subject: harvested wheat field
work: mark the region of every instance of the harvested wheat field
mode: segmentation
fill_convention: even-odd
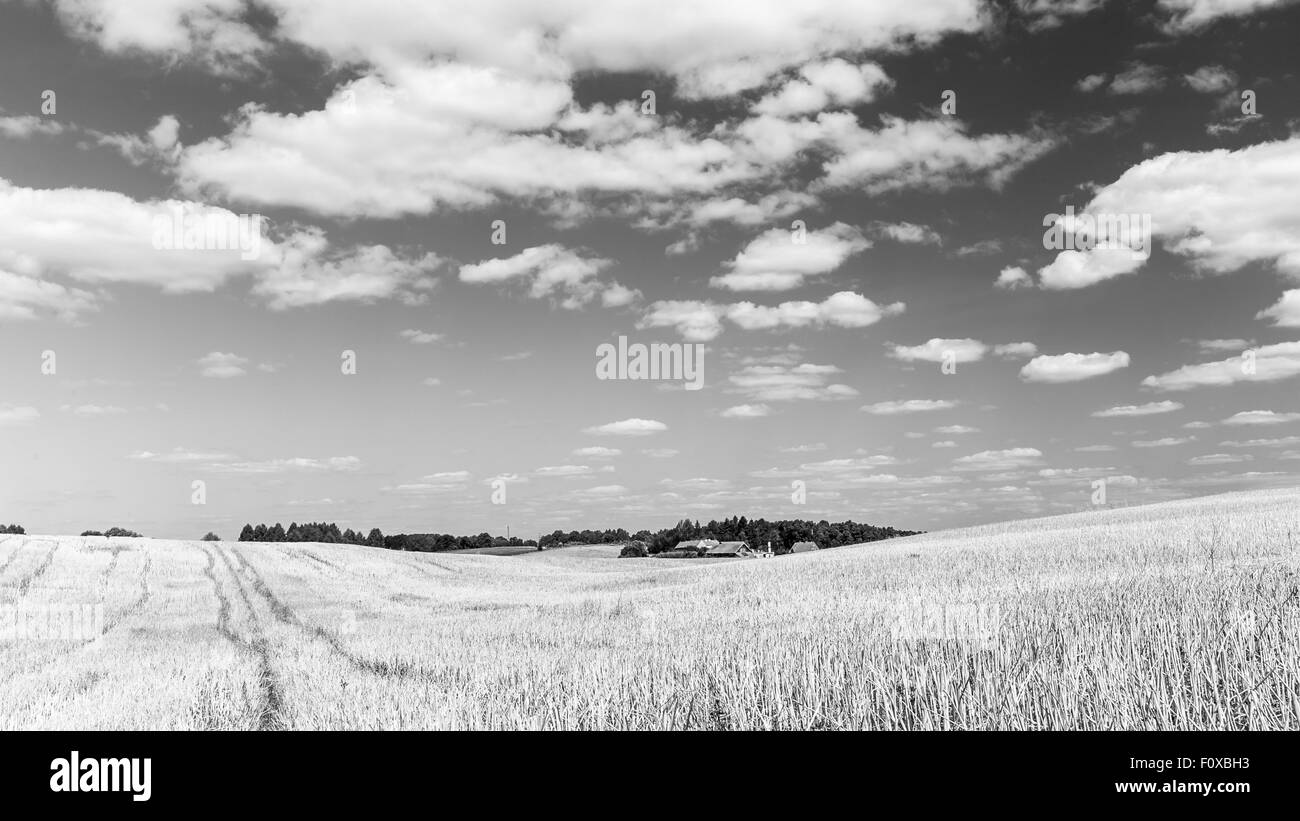
[[[398,553],[356,546],[12,536],[0,542],[0,606],[7,619],[0,662],[0,726],[4,729],[299,729],[530,728],[557,729],[1300,729],[1300,490],[1253,492],[978,527],[766,560],[707,562],[618,559],[561,550],[515,556]],[[15,613],[102,604],[102,635],[94,640],[51,638],[14,630]]]

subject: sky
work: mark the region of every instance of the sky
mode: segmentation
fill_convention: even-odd
[[[0,1],[0,518],[44,534],[122,526],[161,538],[235,537],[244,522],[328,521],[364,530],[539,535],[557,529],[668,527],[682,518],[844,519],[924,530],[1296,483],[1300,473],[1300,234],[1300,4],[1262,0],[809,2],[662,0],[424,2],[307,0]],[[659,343],[700,371],[640,371],[636,346]]]

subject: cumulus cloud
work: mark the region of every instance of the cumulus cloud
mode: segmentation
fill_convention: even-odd
[[[736,291],[784,291],[801,287],[808,278],[828,274],[841,266],[849,257],[871,246],[859,230],[841,222],[837,222],[825,229],[794,233],[781,229],[771,229],[750,242],[734,259],[727,263],[728,273],[709,280],[713,287]]]
[[[720,414],[723,418],[756,418],[768,416],[771,412],[771,408],[767,405],[760,403],[755,404],[743,404],[730,407],[722,411]]]
[[[714,339],[723,332],[723,318],[745,330],[770,330],[774,329],[831,326],[846,328],[861,328],[874,324],[884,317],[902,313],[905,309],[903,302],[881,306],[854,292],[840,291],[819,303],[807,301],[792,301],[773,306],[763,306],[748,302],[726,304],[698,301],[661,301],[652,304],[638,323],[638,328],[675,327],[687,341],[704,342]]]
[[[416,304],[433,285],[430,275],[440,262],[435,254],[406,259],[384,245],[334,247],[319,228],[295,226],[271,236],[260,218],[186,200],[137,201],[116,192],[77,188],[31,189],[0,180],[0,272],[5,278],[0,314],[25,318],[44,310],[69,319],[93,308],[99,298],[93,291],[57,283],[54,278],[68,278],[89,288],[114,283],[154,286],[168,293],[211,292],[237,278],[251,278],[254,292],[276,310],[335,301],[369,301],[394,297]],[[193,226],[243,232],[212,236],[226,241],[225,247],[205,247],[207,236],[193,235],[198,247],[167,247],[179,231],[183,242]]]
[[[1166,373],[1146,377],[1142,382],[1142,386],[1158,390],[1176,391],[1208,386],[1224,386],[1244,382],[1269,383],[1300,375],[1300,342],[1286,342],[1254,348],[1240,355],[1219,361],[1185,366]]]
[[[1029,274],[1021,267],[1015,266],[1003,267],[995,281],[995,287],[1006,290],[1014,290],[1018,288],[1026,288],[1033,287],[1033,281]]]
[[[777,90],[761,99],[753,108],[757,113],[786,117],[816,113],[832,107],[844,107],[871,101],[879,90],[893,84],[879,65],[872,63],[856,65],[838,58],[831,60],[809,63],[798,70],[798,77],[788,80]]]
[[[903,362],[925,361],[939,363],[950,361],[958,363],[967,363],[981,361],[990,347],[978,340],[968,338],[956,339],[933,338],[921,345],[909,347],[889,343],[885,344],[890,349],[889,356]]]
[[[1014,342],[995,345],[993,349],[994,354],[999,357],[1004,359],[1025,358],[1036,356],[1038,352],[1037,346],[1031,342]]]
[[[1043,355],[1035,357],[1020,370],[1020,377],[1027,382],[1048,383],[1062,383],[1078,381],[1105,375],[1129,366],[1131,357],[1123,350],[1110,353],[1095,353],[1087,354],[1069,353],[1058,355]]]
[[[584,433],[596,435],[627,436],[643,436],[668,430],[668,426],[659,421],[639,418],[630,418],[584,429]]]
[[[1276,304],[1267,309],[1261,311],[1257,314],[1256,319],[1272,319],[1275,326],[1284,327],[1300,327],[1300,289],[1290,289],[1285,292]]]
[[[904,400],[885,401],[863,406],[861,410],[874,415],[894,415],[950,409],[957,406],[958,402],[951,400],[912,399]]]
[[[13,426],[31,423],[40,417],[40,413],[36,408],[29,406],[17,406],[3,403],[0,407],[0,426]]]
[[[842,372],[838,367],[805,363],[796,366],[769,363],[750,364],[728,378],[733,390],[761,403],[803,400],[825,401],[851,398],[858,395],[858,391],[848,385],[830,382],[833,376]]]
[[[1102,418],[1146,416],[1167,413],[1183,409],[1182,403],[1167,401],[1152,402],[1139,405],[1129,405],[1117,406],[1094,412],[1092,416]]]
[[[232,353],[210,352],[196,361],[201,366],[201,375],[210,378],[226,379],[246,375],[245,367],[250,361],[246,358]]]
[[[1218,65],[1201,66],[1195,71],[1182,77],[1184,83],[1193,90],[1202,93],[1221,93],[1233,87],[1236,82],[1236,75],[1230,70]]]
[[[598,274],[613,264],[611,260],[587,256],[558,244],[530,247],[513,256],[461,266],[458,278],[463,282],[478,284],[501,283],[520,279],[527,284],[529,296],[536,298],[557,297],[562,308],[573,309],[583,307],[599,297],[610,307],[626,304],[640,295],[616,283],[606,283],[597,279]]]
[[[1300,278],[1300,211],[1294,207],[1294,192],[1300,185],[1300,135],[1232,150],[1185,151],[1165,153],[1131,167],[1114,182],[1101,188],[1084,210],[1091,214],[1150,215],[1153,233],[1173,253],[1187,258],[1196,269],[1209,273],[1229,273],[1254,262],[1269,263],[1286,275]],[[1100,248],[1087,252],[1063,250],[1052,264],[1039,271],[1044,287],[1061,289],[1083,287],[1138,270],[1144,259],[1125,248]]]
[[[1300,420],[1300,412],[1277,412],[1269,410],[1254,410],[1239,412],[1228,418],[1223,420],[1223,424],[1232,426],[1251,425],[1270,425],[1281,424]]]
[[[1040,463],[1043,455],[1041,451],[1035,448],[1020,447],[1011,449],[987,450],[971,455],[957,458],[953,462],[953,470],[988,471],[1011,471],[1033,466]]]

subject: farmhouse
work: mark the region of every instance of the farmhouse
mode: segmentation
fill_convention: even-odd
[[[712,539],[695,539],[693,540],[680,541],[676,546],[675,550],[687,550],[706,551],[720,543],[716,540]]]
[[[752,550],[746,542],[742,541],[730,541],[726,542],[722,542],[711,548],[707,551],[706,555],[710,557],[750,557],[759,555],[756,551]]]
[[[791,549],[791,553],[800,553],[816,551],[820,548],[815,542],[809,541],[801,541],[794,544]]]

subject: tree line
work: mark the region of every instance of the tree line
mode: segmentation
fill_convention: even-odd
[[[25,529],[23,526],[15,524],[8,524],[6,525],[0,526],[0,534],[25,535]]]
[[[625,529],[571,531],[567,533],[557,530],[538,540],[543,547],[571,544],[601,544],[635,542],[643,543],[651,554],[673,549],[679,542],[700,539],[714,539],[720,541],[745,541],[753,548],[765,548],[770,543],[774,553],[787,553],[797,541],[814,541],[822,548],[856,544],[915,534],[915,532],[848,521],[834,523],[826,521],[749,519],[743,515],[720,520],[712,520],[702,526],[698,520],[683,519],[672,527],[653,532],[642,530],[630,535]]]
[[[475,548],[537,546],[537,541],[493,536],[485,532],[474,536],[457,536],[449,534],[402,534],[384,535],[379,528],[373,528],[365,535],[350,528],[342,530],[334,523],[293,523],[286,529],[278,522],[271,526],[245,524],[239,536],[239,542],[310,542],[350,544],[418,552],[439,552]]]

